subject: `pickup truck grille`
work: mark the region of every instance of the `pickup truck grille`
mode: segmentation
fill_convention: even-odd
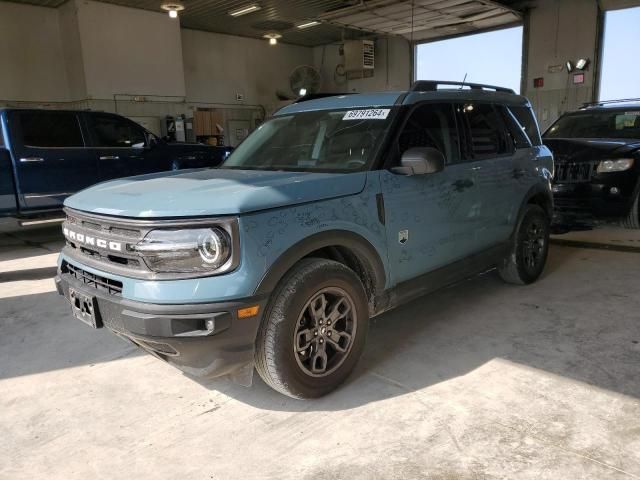
[[[577,163],[567,162],[556,162],[555,167],[555,172],[554,183],[585,183],[590,182],[592,178],[597,172],[597,167],[599,162],[581,162]]]

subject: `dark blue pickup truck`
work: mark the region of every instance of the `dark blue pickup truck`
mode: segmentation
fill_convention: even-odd
[[[232,147],[217,147],[200,144],[168,143],[129,119],[111,113],[87,111],[0,109],[0,217],[16,217],[22,224],[43,223],[61,217],[62,204],[65,198],[89,186],[111,179],[161,171],[217,166],[228,156]]]

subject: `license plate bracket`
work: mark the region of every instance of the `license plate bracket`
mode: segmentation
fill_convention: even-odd
[[[92,296],[84,294],[70,287],[69,292],[69,297],[74,317],[93,328],[102,328],[103,324],[98,311],[96,298]]]

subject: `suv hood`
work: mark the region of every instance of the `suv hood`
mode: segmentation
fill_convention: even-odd
[[[128,217],[149,218],[190,217],[239,214],[356,194],[363,190],[366,182],[366,172],[344,174],[218,169],[197,169],[138,176],[98,184],[69,197],[65,202],[65,206],[75,209],[92,213]]]
[[[640,148],[640,140],[636,139],[574,139],[552,138],[543,138],[543,142],[553,153],[555,162],[563,162],[567,161],[574,162],[600,160],[610,158],[615,158],[631,154]]]

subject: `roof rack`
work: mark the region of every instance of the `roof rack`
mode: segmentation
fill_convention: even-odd
[[[467,87],[473,90],[492,90],[496,92],[515,94],[514,90],[505,87],[465,82],[448,81],[430,80],[415,81],[410,91],[436,91],[440,85],[459,86],[460,88]]]
[[[299,103],[312,100],[329,97],[336,96],[349,95],[353,94],[350,92],[343,93],[321,93],[307,94],[293,101],[293,103]]]
[[[604,101],[590,102],[583,103],[580,109],[586,109],[586,108],[602,106],[611,104],[622,103],[631,103],[636,102],[640,103],[640,98],[630,98],[628,99],[608,100]]]

